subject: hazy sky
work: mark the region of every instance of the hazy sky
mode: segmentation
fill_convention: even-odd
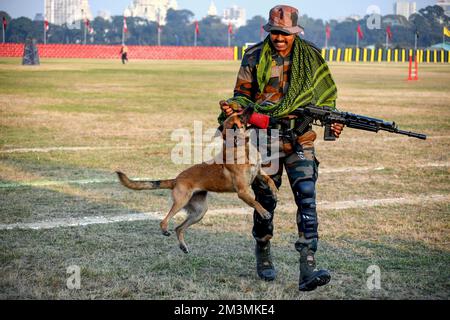
[[[314,0],[299,0],[295,1],[283,0],[264,0],[252,1],[230,0],[214,0],[219,13],[222,13],[223,9],[234,4],[243,7],[247,10],[247,19],[257,15],[267,16],[270,8],[280,3],[294,6],[298,8],[301,14],[306,14],[312,17],[327,20],[334,18],[344,17],[353,14],[357,14],[362,16],[366,13],[369,6],[374,5],[378,6],[381,10],[381,15],[391,14],[393,11],[393,6],[394,0]],[[36,13],[43,13],[44,0],[0,0],[0,10],[6,11],[15,18],[21,16],[34,17]],[[125,7],[133,1],[131,0],[89,0],[92,12],[96,16],[99,10],[107,10],[113,15],[118,15],[122,14]],[[188,9],[194,13],[197,19],[200,19],[206,15],[211,0],[178,0],[179,9]],[[434,5],[437,0],[415,0],[419,9],[429,5]]]

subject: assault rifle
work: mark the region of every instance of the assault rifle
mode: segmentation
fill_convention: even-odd
[[[302,120],[300,126],[294,130],[300,133],[303,132],[312,124],[322,126],[324,127],[324,140],[329,141],[334,141],[336,138],[331,130],[331,125],[334,123],[339,123],[343,124],[347,127],[372,132],[385,131],[403,135],[424,140],[426,139],[426,135],[414,132],[401,130],[397,126],[395,122],[389,122],[384,120],[346,112],[342,112],[336,109],[328,107],[320,107],[312,105],[301,107],[290,113],[290,115],[296,116]],[[270,123],[275,124],[279,124],[287,120],[270,118]]]

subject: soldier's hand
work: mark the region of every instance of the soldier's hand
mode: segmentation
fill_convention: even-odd
[[[344,126],[343,124],[338,123],[334,123],[332,124],[331,125],[331,130],[335,136],[335,137],[339,138],[339,137],[343,130]]]
[[[234,112],[234,111],[230,105],[224,100],[223,100],[219,102],[220,107],[223,112],[224,112],[227,117],[233,114]]]

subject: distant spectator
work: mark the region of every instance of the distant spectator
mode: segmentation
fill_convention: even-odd
[[[128,50],[127,46],[123,45],[122,45],[120,53],[121,53],[122,64],[123,63],[124,65],[127,61],[128,63]]]

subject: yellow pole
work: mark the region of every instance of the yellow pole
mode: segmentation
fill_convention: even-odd
[[[356,50],[356,54],[355,61],[358,62],[359,62],[360,58],[360,48],[357,48]]]
[[[363,61],[366,62],[367,62],[367,48],[364,48],[363,55]]]
[[[238,48],[236,45],[234,48],[234,59],[235,61],[238,60]]]
[[[382,62],[382,56],[383,50],[380,48],[378,51],[378,61],[379,63]]]
[[[396,62],[397,64],[398,60],[398,49],[395,49],[394,52],[394,62]]]
[[[405,49],[402,49],[402,62],[405,62],[406,60],[406,53]]]
[[[445,54],[444,50],[441,50],[441,63],[444,63],[445,61]]]
[[[332,47],[329,51],[329,62],[333,62],[333,58],[334,50]]]
[[[322,49],[321,54],[324,59],[325,59],[326,55],[326,50],[324,49]]]
[[[342,51],[340,47],[337,51],[337,54],[336,61],[339,62],[341,61],[341,53]]]

